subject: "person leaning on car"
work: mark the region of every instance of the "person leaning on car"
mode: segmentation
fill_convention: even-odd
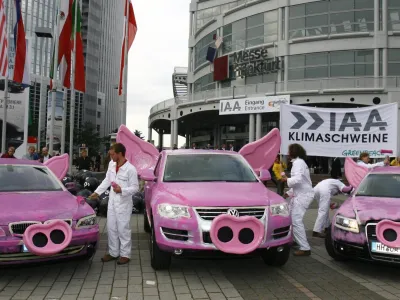
[[[2,158],[15,158],[13,159],[17,158],[14,156],[15,150],[15,148],[13,147],[9,147],[8,150],[8,152],[3,154],[1,157]]]
[[[30,146],[28,149],[28,153],[23,156],[23,159],[30,160],[39,160],[39,156],[36,152],[36,148],[34,146]]]
[[[110,149],[109,153],[112,160],[109,164],[105,179],[89,198],[92,199],[98,199],[111,185],[112,187],[109,195],[109,199],[107,215],[107,221],[108,243],[109,253],[102,258],[102,262],[108,262],[119,258],[117,265],[125,264],[130,262],[132,241],[131,240],[131,230],[130,221],[133,207],[132,196],[139,190],[138,175],[135,167],[129,163],[125,157],[126,149],[124,145],[120,143],[116,143]]]

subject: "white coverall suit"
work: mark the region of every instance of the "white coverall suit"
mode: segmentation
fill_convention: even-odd
[[[312,183],[308,166],[302,158],[297,158],[292,160],[291,177],[287,179],[287,184],[290,189],[288,195],[292,196],[290,207],[292,222],[294,239],[299,246],[301,251],[308,251],[311,249],[307,240],[305,228],[303,221],[304,215],[314,198],[314,191],[312,187]]]
[[[360,159],[357,163],[357,164],[368,168],[369,169],[371,169],[377,167],[383,167],[385,166],[384,162],[380,162],[373,164],[369,164],[368,162],[368,164],[361,160]]]
[[[116,162],[111,161],[109,164],[106,177],[94,193],[100,195],[106,191],[110,186],[113,181],[120,186],[122,193],[115,193],[112,187],[109,196],[107,219],[108,245],[109,249],[109,254],[114,257],[122,257],[131,258],[131,245],[132,247],[130,222],[133,206],[132,195],[139,190],[138,178],[136,168],[127,161],[119,169],[117,174],[116,169]]]
[[[313,231],[316,232],[322,233],[324,229],[329,227],[330,223],[329,215],[330,205],[331,196],[337,195],[340,192],[346,187],[340,180],[334,179],[327,179],[318,183],[314,188],[315,195],[315,199],[317,200],[319,205],[318,214]]]

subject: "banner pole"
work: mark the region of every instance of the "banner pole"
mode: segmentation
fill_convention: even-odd
[[[7,131],[6,133],[7,121],[7,109],[8,101],[9,95],[8,97],[9,70],[9,66],[7,63],[8,69],[6,75],[4,87],[3,115],[2,130],[2,142],[1,153],[6,153],[7,146],[6,143],[6,139]],[[7,58],[9,62],[10,50],[10,17],[12,10],[11,0],[6,0],[7,5],[6,20],[6,24],[7,46]],[[15,62],[15,57],[14,60]]]

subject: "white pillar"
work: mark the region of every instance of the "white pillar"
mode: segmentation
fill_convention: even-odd
[[[170,139],[170,144],[171,150],[174,144],[174,120],[171,120],[171,128],[170,132],[171,130]]]
[[[173,142],[174,140],[173,144],[176,144],[178,147],[178,120],[174,120],[174,137]]]
[[[255,116],[254,114],[250,114],[249,117],[249,143],[253,142],[255,137],[254,135],[255,131]]]
[[[148,129],[148,139],[151,143],[152,139],[152,129],[150,126]]]
[[[262,135],[262,116],[260,113],[256,115],[256,140],[257,140],[261,139]]]

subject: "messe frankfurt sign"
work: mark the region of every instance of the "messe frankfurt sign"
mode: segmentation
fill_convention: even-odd
[[[247,77],[254,76],[271,73],[274,73],[283,68],[283,62],[278,57],[272,58],[268,58],[268,52],[267,48],[257,48],[259,49],[246,50],[242,50],[237,52],[233,54],[233,68],[236,73],[238,77]]]

